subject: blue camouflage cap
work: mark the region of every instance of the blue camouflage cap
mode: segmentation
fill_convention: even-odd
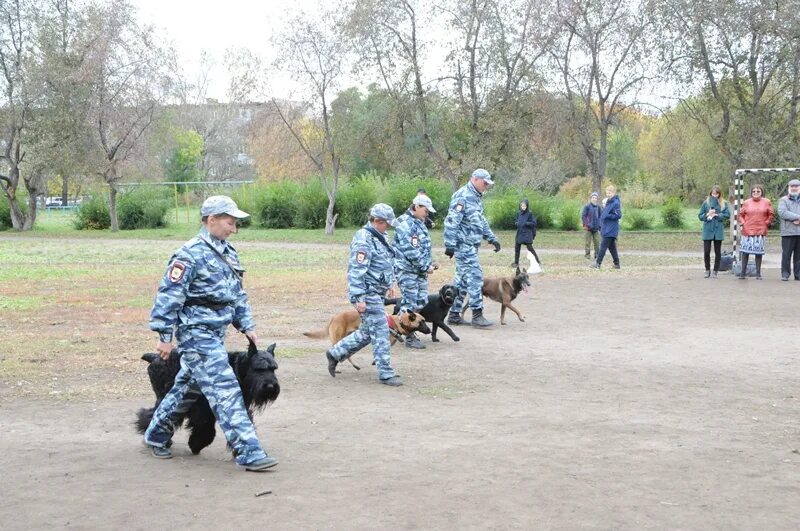
[[[239,210],[236,204],[230,197],[222,195],[215,196],[211,196],[206,199],[201,207],[201,216],[205,217],[206,216],[227,214],[238,219],[249,217],[249,214],[241,210]]]
[[[486,169],[478,168],[473,172],[471,176],[485,181],[486,183],[490,185],[494,184],[494,182],[491,178],[490,174]]]
[[[395,215],[393,211],[392,207],[384,203],[378,203],[373,206],[370,210],[369,215],[374,218],[382,219],[388,222],[392,226],[394,227],[396,223]]]
[[[433,206],[431,199],[426,195],[417,195],[412,202],[413,205],[417,205],[425,207],[428,211],[432,213],[437,213]]]

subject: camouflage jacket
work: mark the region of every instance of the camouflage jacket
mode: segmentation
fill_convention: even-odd
[[[398,222],[395,227],[393,245],[396,255],[394,263],[396,271],[408,272],[424,276],[432,265],[432,242],[424,220],[417,219],[408,211],[407,213],[397,218]]]
[[[378,295],[382,297],[394,282],[394,263],[395,253],[393,249],[385,245],[367,229],[373,227],[368,222],[364,227],[358,230],[355,234],[351,244],[350,255],[348,267],[348,294],[351,303],[363,301],[367,295]],[[384,240],[386,241],[387,234],[383,234]]]
[[[160,333],[162,341],[171,341],[175,327],[201,326],[216,329],[232,324],[242,332],[255,328],[247,294],[243,288],[241,277],[244,272],[235,249],[227,242],[216,239],[203,227],[197,237],[189,241],[172,256],[164,276],[159,286],[149,323],[150,329]],[[212,245],[224,258],[217,255],[205,242]]]
[[[483,238],[492,243],[498,240],[490,228],[484,213],[482,194],[477,191],[470,181],[453,194],[449,207],[447,216],[444,222],[444,237],[445,247],[454,249],[463,244],[478,246]]]

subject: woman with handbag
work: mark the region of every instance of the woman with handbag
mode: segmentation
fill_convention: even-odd
[[[720,267],[721,245],[724,235],[724,222],[731,216],[727,203],[721,194],[721,188],[716,185],[711,188],[708,196],[701,206],[698,215],[699,220],[703,222],[702,237],[704,248],[704,257],[705,273],[704,278],[717,278]],[[712,243],[714,248],[714,261],[713,276],[710,267],[710,254]]]

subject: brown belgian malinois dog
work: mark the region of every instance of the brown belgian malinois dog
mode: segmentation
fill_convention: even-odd
[[[361,324],[360,314],[356,310],[352,309],[335,314],[330,320],[326,329],[312,332],[303,332],[305,336],[316,339],[323,339],[327,336],[333,346],[343,338],[358,329]],[[387,322],[389,326],[389,332],[390,345],[394,345],[398,340],[403,341],[402,336],[418,331],[424,334],[429,334],[430,330],[422,316],[414,312],[404,312],[397,315],[387,315]],[[347,358],[356,370],[360,370],[359,366],[352,362],[352,358]]]
[[[520,321],[525,321],[525,318],[520,311],[513,306],[512,302],[520,292],[527,292],[528,288],[531,284],[527,270],[518,268],[514,277],[484,278],[482,290],[482,294],[486,297],[501,304],[501,314],[500,319],[501,325],[505,325],[505,314],[506,308],[510,309],[516,314]],[[468,296],[465,295],[464,306],[461,312],[462,318],[468,307],[467,302]]]

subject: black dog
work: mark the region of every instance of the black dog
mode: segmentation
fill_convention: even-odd
[[[457,342],[461,340],[445,322],[451,307],[456,297],[458,292],[455,286],[448,284],[444,284],[437,294],[428,295],[428,302],[423,308],[418,311],[424,318],[426,322],[432,324],[431,338],[433,342],[439,342],[436,336],[438,328],[442,328],[451,338],[453,341]],[[385,304],[395,304],[394,314],[399,313],[399,299],[386,299]]]
[[[251,340],[248,351],[228,352],[229,363],[235,373],[241,389],[245,406],[251,419],[253,414],[276,400],[280,392],[280,388],[275,372],[278,368],[274,355],[275,343],[271,344],[266,350],[259,350]],[[176,413],[178,417],[175,426],[182,427],[185,421],[190,433],[188,444],[193,454],[199,454],[201,450],[212,443],[216,434],[215,426],[216,419],[205,397],[198,390],[188,392],[179,406]],[[149,425],[156,408],[173,385],[180,366],[181,355],[174,349],[166,362],[155,353],[143,354],[142,359],[149,362],[148,371],[150,382],[156,396],[156,402],[154,408],[143,408],[138,411],[135,426],[139,433],[144,433]]]

